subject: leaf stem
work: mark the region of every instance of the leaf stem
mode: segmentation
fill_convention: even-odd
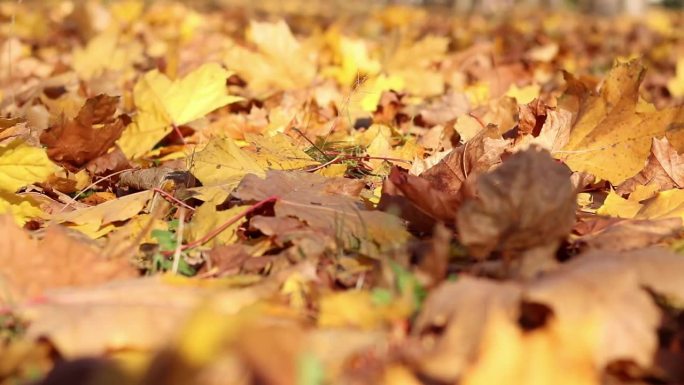
[[[207,242],[212,239],[232,225],[242,218],[257,210],[267,204],[276,202],[279,198],[278,196],[271,196],[254,204],[241,213],[237,214],[221,225],[208,233],[204,236],[194,241],[184,245],[179,250],[185,250],[199,246]],[[168,251],[163,254],[168,255],[173,254],[173,251]]]

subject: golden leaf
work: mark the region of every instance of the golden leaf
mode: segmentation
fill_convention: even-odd
[[[0,147],[0,190],[9,192],[13,192],[24,186],[34,183],[45,181],[49,175],[58,170],[57,166],[49,160],[45,149],[30,146],[22,140],[16,140],[4,147]]]
[[[579,108],[576,112],[576,121],[571,131],[567,145],[556,155],[566,162],[574,171],[585,171],[614,184],[618,184],[639,172],[648,156],[652,138],[656,136],[666,136],[676,149],[681,149],[684,145],[684,108],[680,107],[650,112],[638,109],[638,90],[645,70],[639,61],[631,61],[626,63],[617,64],[609,74],[598,95],[586,94],[583,86],[574,87],[566,96],[566,100],[571,99],[579,100]],[[573,79],[569,79],[569,84],[578,83]]]
[[[133,123],[127,127],[118,143],[126,155],[133,158],[143,155],[172,130],[172,125],[182,125],[197,119],[218,108],[241,100],[243,98],[227,94],[225,81],[232,73],[224,69],[216,63],[208,63],[195,70],[182,79],[173,81],[157,70],[150,71],[136,84],[133,91],[136,105],[139,111]]]

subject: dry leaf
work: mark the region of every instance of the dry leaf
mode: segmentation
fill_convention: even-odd
[[[0,298],[0,305],[11,305],[45,293],[46,290],[66,287],[83,286],[92,286],[113,280],[138,276],[138,272],[125,260],[109,260],[99,254],[97,248],[83,240],[79,240],[59,226],[49,227],[44,238],[40,240],[32,239],[28,233],[18,227],[10,217],[3,215],[0,219],[0,224],[4,235],[0,240],[0,263],[3,267],[0,279],[3,294]]]
[[[131,122],[127,115],[114,116],[119,102],[119,97],[113,97],[106,95],[99,95],[87,100],[75,118],[64,121],[60,124],[50,127],[40,135],[41,143],[48,148],[47,153],[50,159],[74,172],[82,168],[89,162],[105,154],[119,138],[125,127]]]
[[[477,179],[477,196],[464,202],[457,216],[457,226],[460,240],[474,257],[483,258],[496,251],[506,258],[518,258],[535,249],[543,249],[547,259],[553,259],[553,255],[561,241],[568,235],[575,221],[576,198],[575,190],[570,181],[570,173],[568,169],[551,158],[546,150],[530,149],[514,154],[495,170]]]

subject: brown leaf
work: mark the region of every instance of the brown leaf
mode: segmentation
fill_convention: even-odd
[[[73,171],[81,169],[90,161],[107,153],[108,149],[112,147],[130,120],[125,114],[114,118],[118,104],[119,98],[101,94],[87,100],[85,104],[74,119],[65,121],[49,128],[40,137],[41,143],[48,147],[47,152],[50,159]]]
[[[633,192],[637,186],[654,184],[659,186],[659,190],[665,190],[684,187],[684,156],[680,155],[671,145],[666,137],[661,138],[663,139],[652,138],[651,153],[643,170],[633,177],[628,179],[617,187],[618,194],[625,194]]]
[[[378,206],[381,210],[390,211],[392,206],[398,208],[401,216],[409,221],[412,229],[427,232],[431,231],[434,224],[434,220],[441,221],[448,225],[453,223],[464,196],[462,189],[467,178],[474,178],[499,163],[504,149],[503,141],[487,137],[487,129],[482,132],[465,144],[454,149],[437,164],[424,172],[419,176],[409,175],[397,169],[392,170],[389,178],[385,183],[381,200]]]
[[[568,235],[574,223],[576,203],[575,191],[570,181],[570,170],[553,160],[547,151],[533,148],[513,155],[497,169],[477,179],[477,196],[464,202],[457,216],[457,226],[461,242],[466,245],[473,256],[483,258],[496,251],[513,258],[520,256],[530,249],[549,246],[553,253],[562,239]]]
[[[3,289],[0,298],[0,304],[9,304],[42,294],[49,289],[74,286],[91,286],[117,279],[138,276],[138,272],[126,260],[109,260],[99,255],[94,247],[69,235],[64,227],[52,226],[48,228],[44,238],[40,240],[32,239],[27,232],[17,227],[11,216],[0,216],[0,225],[3,235],[0,239],[0,265],[4,266],[0,275]]]
[[[409,237],[401,220],[394,216],[381,212],[367,210],[358,197],[363,185],[362,181],[339,178],[330,178],[305,172],[271,170],[266,173],[266,180],[252,174],[245,176],[233,194],[237,198],[247,202],[257,202],[273,196],[278,197],[275,207],[275,215],[279,217],[294,217],[306,222],[311,228],[334,232],[346,248],[359,248],[360,252],[372,256],[377,256],[379,251],[391,249],[406,241]]]
[[[610,221],[599,228],[576,239],[579,244],[584,244],[589,249],[596,249],[614,251],[619,251],[632,250],[649,246],[674,238],[682,232],[682,222],[681,218],[672,218],[657,220],[624,220],[613,218],[608,219],[600,218],[595,221]],[[585,222],[584,227],[589,226]]]
[[[523,134],[537,136],[540,134],[542,127],[545,123],[549,107],[544,102],[539,99],[536,99],[527,104],[519,106],[519,131]]]

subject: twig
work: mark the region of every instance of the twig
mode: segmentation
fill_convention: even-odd
[[[135,168],[130,168],[115,172],[99,179],[89,185],[83,189],[71,199],[71,201],[66,204],[62,208],[58,213],[62,212],[76,202],[79,197],[91,188],[104,181],[114,176],[128,171],[135,170]]]
[[[179,137],[183,145],[187,145],[187,143],[183,135],[178,126],[174,123],[172,123],[172,127],[173,129]]]
[[[334,158],[327,162],[311,168],[304,170],[307,172],[314,172],[335,163],[342,159],[338,156],[334,157]]]
[[[181,207],[179,210],[179,224],[176,230],[176,247],[174,251],[174,255],[172,268],[172,272],[175,276],[178,272],[182,250],[181,249],[182,245],[184,228],[185,214],[185,207]]]
[[[174,203],[175,203],[182,207],[190,210],[194,212],[195,210],[193,207],[180,200],[171,194],[158,187],[156,187],[151,190],[153,191],[160,194],[161,195]]]

